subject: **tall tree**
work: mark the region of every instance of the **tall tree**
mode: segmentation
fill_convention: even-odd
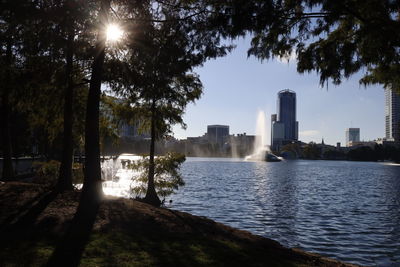
[[[85,130],[85,170],[81,204],[85,206],[84,201],[99,203],[102,196],[100,157],[99,115],[99,106],[101,91],[101,87],[103,71],[103,66],[105,57],[106,39],[106,29],[108,22],[108,15],[110,8],[110,0],[100,0],[100,10],[98,18],[99,23],[99,27],[96,45],[94,51],[94,57],[92,66],[92,70],[86,111]]]
[[[186,13],[184,9],[173,6],[174,1],[169,1],[170,7],[164,2],[165,6],[156,2],[146,6],[142,6],[135,21],[125,26],[128,30],[128,46],[126,54],[128,59],[118,67],[118,56],[110,65],[114,71],[120,69],[113,74],[122,74],[124,82],[111,83],[115,91],[129,100],[132,107],[137,110],[140,118],[147,122],[148,129],[151,137],[149,153],[148,176],[148,184],[144,201],[159,207],[161,202],[156,192],[154,180],[155,166],[155,142],[171,131],[171,126],[178,123],[185,127],[182,117],[188,103],[193,102],[201,96],[202,86],[197,74],[193,73],[193,68],[202,64],[207,59],[225,54],[230,48],[229,46],[219,46],[219,35],[212,35],[205,32],[205,28],[195,27],[195,19]],[[197,33],[203,39],[198,39]]]
[[[74,92],[76,85],[74,82],[74,56],[76,48],[75,39],[78,22],[80,25],[84,24],[87,19],[88,12],[82,11],[86,8],[89,8],[89,5],[83,5],[75,0],[65,1],[63,5],[63,12],[65,12],[65,18],[63,22],[63,32],[66,36],[66,40],[64,49],[65,61],[64,109],[63,132],[63,143],[62,156],[60,168],[60,173],[57,185],[57,189],[60,191],[69,190],[73,190],[72,181],[73,146],[73,124],[74,118],[73,114],[74,112],[73,108]]]
[[[99,0],[100,8],[98,15],[97,41],[95,46],[93,62],[91,68],[91,76],[87,101],[85,124],[85,165],[83,186],[78,207],[68,231],[54,251],[46,266],[57,266],[61,265],[74,266],[78,266],[81,255],[90,235],[91,229],[94,223],[103,193],[101,181],[100,156],[99,115],[99,105],[101,93],[101,87],[106,44],[106,27],[108,23],[108,15],[110,8],[110,0]]]
[[[88,20],[87,16],[90,11],[86,11],[89,5],[71,1],[32,1],[32,8],[28,18],[29,24],[25,28],[23,34],[23,44],[22,55],[24,59],[23,76],[24,82],[19,86],[23,88],[23,94],[18,95],[19,102],[18,109],[27,115],[32,136],[41,143],[39,151],[48,157],[59,160],[63,154],[62,162],[68,164],[61,164],[61,175],[58,185],[60,190],[72,187],[70,176],[70,168],[62,168],[72,163],[72,118],[72,110],[83,113],[80,98],[85,95],[82,80],[84,73],[82,56],[74,58],[72,48],[76,47],[78,43],[82,43],[82,33],[78,41],[76,34]],[[67,140],[68,145],[64,144],[67,149],[63,149],[62,140]],[[75,88],[80,90],[75,97],[72,92]],[[69,182],[62,182],[65,176],[69,177]],[[83,131],[75,131],[75,136],[81,133]],[[65,151],[71,156],[65,157]],[[65,127],[63,136],[63,123]],[[80,44],[79,49],[83,50]],[[62,113],[64,107],[64,116]]]
[[[58,191],[73,190],[72,181],[73,141],[73,136],[72,132],[73,126],[73,96],[74,92],[73,77],[73,63],[74,51],[75,21],[71,14],[72,12],[71,7],[75,0],[68,3],[64,3],[64,9],[66,10],[65,27],[65,32],[67,36],[65,52],[65,85],[64,106],[63,139],[63,147],[62,156],[57,187]]]
[[[14,176],[14,172],[12,162],[12,151],[10,131],[10,116],[13,109],[16,105],[17,100],[14,96],[19,86],[16,78],[21,72],[21,67],[25,59],[21,55],[21,49],[23,48],[22,37],[24,29],[27,24],[27,16],[23,16],[30,11],[32,6],[32,2],[13,1],[7,0],[0,3],[0,61],[1,65],[0,74],[0,96],[1,98],[0,103],[1,117],[0,121],[1,125],[1,142],[3,150],[3,168],[2,179],[9,179]]]
[[[12,178],[14,175],[14,171],[12,163],[12,151],[10,131],[10,95],[11,87],[10,89],[11,80],[10,82],[11,76],[12,55],[11,30],[8,30],[6,34],[7,35],[5,57],[4,64],[5,62],[6,69],[4,72],[3,86],[2,90],[1,103],[1,126],[3,153],[3,168],[2,179],[4,180]]]

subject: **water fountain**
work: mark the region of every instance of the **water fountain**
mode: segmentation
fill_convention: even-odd
[[[246,157],[245,160],[252,161],[259,161],[278,162],[282,160],[272,153],[268,144],[267,125],[265,112],[260,110],[258,113],[256,127],[256,135],[252,154]]]
[[[105,160],[102,164],[102,177],[104,181],[102,184],[103,186],[103,190],[106,195],[110,195],[123,197],[127,197],[131,196],[130,191],[131,186],[134,186],[136,182],[131,179],[138,173],[133,170],[128,168],[129,163],[140,159],[141,157],[136,155],[130,154],[121,154],[117,158],[113,159],[113,158]]]

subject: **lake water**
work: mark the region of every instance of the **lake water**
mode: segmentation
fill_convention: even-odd
[[[393,266],[400,266],[400,165],[381,163],[337,161],[308,161],[302,160],[273,163],[265,162],[249,162],[236,159],[188,158],[181,168],[186,185],[170,198],[173,202],[168,207],[197,215],[204,216],[225,224],[276,240],[288,247],[295,247],[352,263],[364,265]]]
[[[227,159],[188,158],[181,168],[186,184],[170,199],[174,200],[169,207],[194,214],[208,217],[217,221],[276,240],[285,246],[301,248],[310,252],[314,252],[344,261],[363,265],[400,266],[400,166],[394,164],[340,161],[285,161],[277,163],[261,162],[250,162]]]

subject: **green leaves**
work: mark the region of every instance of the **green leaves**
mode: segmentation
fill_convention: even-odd
[[[185,184],[183,180],[179,171],[181,165],[185,160],[185,156],[181,154],[175,153],[168,153],[164,156],[156,157],[154,161],[155,163],[154,182],[156,191],[158,195],[165,199],[168,196],[175,192],[181,186]],[[143,158],[129,165],[129,169],[130,168],[138,172],[140,174],[132,179],[135,185],[131,188],[133,194],[137,197],[141,196],[145,194],[147,189],[149,163],[149,158],[143,155]]]
[[[248,7],[259,5],[259,1],[254,0],[247,3],[241,13],[235,9],[237,0],[224,4],[230,8],[230,14],[221,10],[221,4],[215,5],[214,10],[235,21],[236,14],[241,14],[249,19],[247,21],[242,19],[234,31],[227,30],[228,35],[232,37],[243,35],[243,31],[252,34],[253,38],[248,53],[263,60],[278,57],[296,52],[298,61],[297,70],[301,73],[315,71],[320,75],[320,82],[322,86],[329,78],[337,85],[344,79],[361,70],[366,70],[365,75],[359,82],[365,85],[371,83],[379,83],[395,89],[400,89],[398,80],[400,61],[400,23],[398,16],[400,5],[399,1],[379,0],[366,1],[358,0],[333,1],[313,0],[294,1],[290,0],[276,1],[269,1],[266,9],[253,9]],[[270,15],[269,19],[265,19],[266,12]],[[253,21],[252,25],[248,21]]]

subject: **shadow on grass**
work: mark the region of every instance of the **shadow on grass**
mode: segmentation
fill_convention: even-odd
[[[33,236],[27,239],[15,237],[15,239],[4,240],[1,237],[0,242],[0,266],[43,266],[47,261],[53,250],[53,246],[54,242],[46,238],[35,236]]]
[[[0,227],[0,266],[8,266],[7,263],[11,266],[27,266],[34,262],[38,263],[38,265],[45,263],[46,258],[51,254],[52,249],[51,242],[39,236],[36,223],[39,216],[57,196],[59,193],[50,191],[37,195],[19,208],[13,213],[5,219],[3,221]]]
[[[99,201],[94,201],[88,197],[81,199],[76,213],[66,233],[58,243],[46,266],[79,266],[83,252],[90,237],[95,220],[99,209],[100,203]]]
[[[291,260],[280,257],[279,253],[265,249],[236,242],[232,240],[189,235],[175,234],[161,234],[157,231],[158,234],[144,233],[113,232],[99,233],[93,235],[90,242],[87,246],[81,262],[82,266],[194,266],[297,266],[297,264],[293,264]]]
[[[22,207],[14,214],[5,219],[0,228],[0,231],[6,236],[18,234],[26,234],[32,233],[32,229],[36,221],[39,216],[46,208],[57,196],[58,192],[54,191],[50,191],[36,197],[31,201],[26,204]]]
[[[33,207],[34,203],[35,203],[40,200],[43,196],[42,194],[39,194],[31,200],[24,204],[20,207],[15,210],[7,217],[1,222],[0,227],[0,231],[1,231],[9,226],[14,222],[17,221],[20,216],[32,207]]]

